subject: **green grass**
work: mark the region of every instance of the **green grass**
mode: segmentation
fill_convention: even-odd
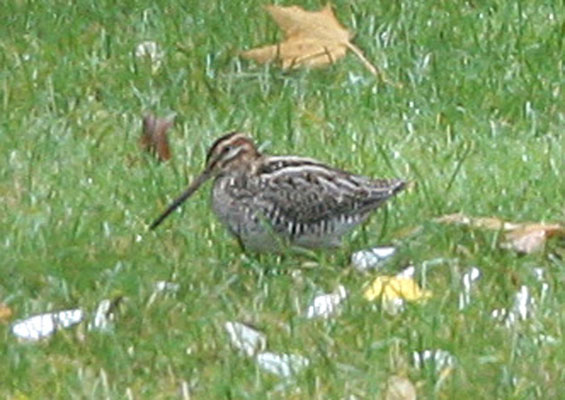
[[[508,1],[335,1],[338,18],[356,33],[355,43],[402,88],[377,83],[353,55],[324,70],[287,72],[239,60],[238,50],[276,41],[282,36],[258,2],[203,1],[81,0],[76,2],[8,0],[1,3],[0,52],[0,256],[0,300],[14,310],[15,318],[75,307],[93,310],[101,299],[124,297],[114,329],[108,333],[87,332],[84,324],[39,343],[20,343],[11,335],[9,323],[0,324],[0,397],[14,399],[75,398],[177,398],[184,381],[196,399],[312,398],[317,399],[380,398],[390,374],[409,376],[425,399],[561,399],[565,357],[560,351],[565,320],[565,265],[554,242],[544,253],[522,256],[497,248],[498,234],[434,224],[433,217],[455,212],[520,221],[564,221],[565,94],[563,3],[556,0]],[[316,255],[317,268],[302,268],[307,258],[245,255],[209,211],[207,186],[154,233],[146,226],[202,167],[206,148],[223,132],[236,129],[249,131],[270,153],[306,155],[369,176],[404,177],[417,183],[349,237],[340,251]],[[400,252],[385,270],[393,274],[412,262],[420,272],[424,262],[443,257],[449,261],[426,269],[425,281],[434,298],[392,317],[362,298],[362,287],[377,274],[361,275],[348,264],[351,251],[382,243],[396,243]],[[223,326],[226,321],[246,321],[267,334],[270,351],[298,353],[309,358],[312,364],[281,390],[280,379],[263,371],[231,348]],[[170,136],[174,159],[161,165],[138,151],[141,114],[148,109],[164,116],[173,110],[179,115]],[[518,286],[528,284],[538,301],[540,288],[533,275],[533,267],[545,268],[551,290],[534,317],[510,329],[494,324],[489,314],[494,308],[511,307]],[[303,312],[316,293],[333,290],[342,283],[351,295],[341,315],[325,322],[306,320]],[[412,352],[438,348],[449,351],[457,360],[455,369],[443,380],[431,368],[419,369],[412,364]],[[456,309],[462,271],[476,264],[484,273],[468,310]],[[157,42],[166,54],[159,70],[135,56],[135,47],[145,39]],[[181,284],[178,293],[162,295],[149,304],[155,281],[168,280]],[[542,333],[556,338],[557,344],[538,344],[535,339]],[[420,225],[419,233],[406,237],[401,233]],[[324,3],[308,1],[303,6],[316,10]]]

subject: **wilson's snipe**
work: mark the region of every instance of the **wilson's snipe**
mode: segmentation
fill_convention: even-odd
[[[205,169],[186,190],[181,196],[176,199],[160,217],[152,223],[151,229],[156,228],[168,215],[188,198],[208,179],[215,177],[212,193],[212,207],[218,217],[240,241],[245,248],[255,251],[268,251],[280,249],[281,243],[310,248],[338,246],[344,234],[367,219],[371,212],[405,187],[405,182],[397,179],[388,180],[374,179],[353,174],[327,166],[313,159],[290,156],[269,156],[260,154],[252,140],[241,133],[234,132],[217,139],[208,152]]]

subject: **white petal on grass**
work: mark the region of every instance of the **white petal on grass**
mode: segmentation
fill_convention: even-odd
[[[310,361],[306,358],[295,354],[280,354],[269,352],[265,352],[257,354],[257,362],[261,369],[284,378],[288,378],[295,374],[296,374],[309,365]]]
[[[463,288],[461,293],[459,295],[459,310],[463,310],[465,308],[470,304],[471,300],[471,291],[476,281],[480,280],[481,274],[480,270],[476,267],[472,267],[471,269],[464,273],[461,280]]]
[[[315,297],[310,305],[307,310],[306,315],[307,318],[328,318],[335,314],[339,311],[339,306],[342,301],[347,297],[347,293],[344,286],[340,285],[337,290],[333,293],[320,295]]]
[[[413,352],[413,363],[417,368],[421,369],[427,366],[434,366],[437,374],[446,368],[453,367],[455,364],[455,359],[453,355],[447,351],[442,349],[435,349],[433,350],[426,350],[419,352]]]
[[[225,322],[225,328],[228,333],[231,342],[234,347],[242,351],[246,356],[251,357],[260,351],[264,350],[266,347],[266,335],[244,324],[237,322]]]
[[[364,271],[381,267],[384,263],[384,262],[395,254],[396,250],[394,247],[375,247],[375,248],[364,250],[358,251],[352,254],[351,259],[351,263],[356,269],[360,271]]]
[[[55,333],[57,329],[68,328],[81,322],[84,318],[84,312],[80,309],[74,309],[57,312],[41,314],[25,319],[17,321],[12,325],[12,333],[20,339],[35,341],[48,337]]]

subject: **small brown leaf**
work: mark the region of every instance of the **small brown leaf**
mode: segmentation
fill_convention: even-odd
[[[156,155],[160,162],[170,160],[171,156],[167,135],[167,130],[174,124],[174,115],[166,118],[158,118],[151,114],[146,114],[143,119],[143,128],[139,143],[143,151],[147,151],[154,155]]]
[[[506,233],[504,237],[505,241],[501,245],[501,247],[514,250],[520,253],[530,254],[531,253],[543,250],[545,244],[549,238],[556,236],[565,237],[565,228],[557,224],[551,224],[551,225],[535,223],[536,224],[524,224]]]
[[[372,74],[379,76],[384,80],[380,71],[369,62],[358,48],[350,42],[353,36],[347,29],[340,24],[335,15],[329,2],[321,11],[307,11],[297,6],[284,7],[271,5],[265,7],[277,24],[284,32],[285,39],[279,44],[255,48],[241,53],[244,58],[252,59],[260,63],[279,61],[284,69],[303,67],[321,67],[331,64],[344,57],[348,49],[355,53]]]
[[[2,303],[0,303],[0,323],[2,323],[6,322],[10,320],[13,314],[13,312],[11,308],[6,305]]]

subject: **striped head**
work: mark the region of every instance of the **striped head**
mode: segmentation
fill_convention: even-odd
[[[252,161],[260,157],[260,154],[256,148],[252,140],[242,133],[236,132],[232,132],[221,137],[214,142],[207,154],[205,169],[188,187],[178,198],[174,200],[164,212],[151,224],[150,228],[154,229],[171,213],[192,195],[197,191],[199,187],[209,179],[215,177],[224,172],[246,169],[252,164]]]
[[[230,171],[245,168],[254,160],[261,156],[256,148],[252,140],[240,132],[232,132],[217,139],[208,151],[206,159],[206,171],[208,171],[214,176],[224,171]]]

